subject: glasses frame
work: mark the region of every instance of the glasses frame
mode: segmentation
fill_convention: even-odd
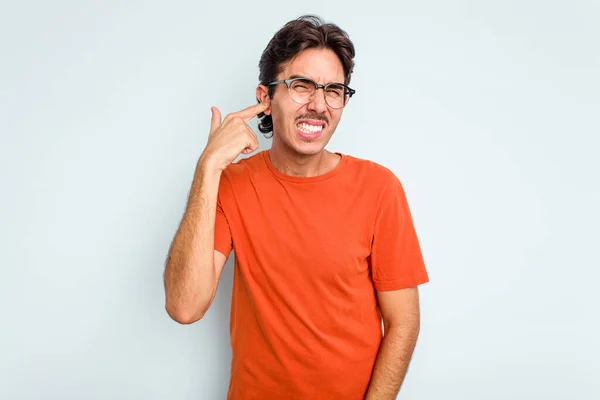
[[[330,106],[330,105],[327,101],[327,97],[325,94],[325,101],[328,107],[335,109],[342,109],[346,106],[350,99],[356,92],[355,90],[351,88],[344,84],[335,82],[324,85],[320,85],[316,82],[309,78],[301,77],[296,77],[288,79],[276,81],[269,83],[268,86],[272,86],[280,84],[285,84],[291,93],[291,85],[294,81],[301,80],[311,82],[315,87],[315,91],[311,97],[310,101],[306,103],[298,103],[293,97],[290,92],[290,96],[295,103],[302,105],[307,104],[314,100],[314,98],[318,90],[322,88],[325,92],[330,86],[335,85],[340,85],[344,87],[347,91],[348,100],[344,102],[343,106],[338,108]]]

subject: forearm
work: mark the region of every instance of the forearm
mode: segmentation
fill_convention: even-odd
[[[411,321],[401,326],[391,327],[385,330],[384,336],[376,361],[368,391],[365,400],[392,400],[396,398],[407,371],[416,343],[419,331],[419,323],[418,318],[414,321]]]
[[[214,261],[214,232],[217,196],[220,177],[220,171],[209,168],[203,163],[199,162],[196,169],[185,212],[168,254],[164,277],[167,311],[172,318],[180,322],[191,323],[201,318],[206,311],[214,294],[217,285]]]

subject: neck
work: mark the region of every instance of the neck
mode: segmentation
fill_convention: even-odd
[[[318,153],[313,155],[309,155],[301,154],[286,150],[283,146],[279,146],[274,140],[271,148],[268,153],[272,164],[277,170],[286,175],[298,177],[312,177],[322,175],[334,169],[339,162],[341,157],[324,149]]]

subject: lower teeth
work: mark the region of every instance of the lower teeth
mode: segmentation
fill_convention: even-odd
[[[301,132],[309,134],[313,134],[319,132],[320,132],[320,130],[316,131],[308,131],[301,129],[299,129]]]

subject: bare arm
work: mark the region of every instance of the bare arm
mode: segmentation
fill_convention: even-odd
[[[179,228],[171,245],[167,259],[164,277],[166,300],[166,309],[169,315],[177,322],[189,324],[201,319],[209,307],[214,297],[220,274],[226,261],[226,257],[214,250],[214,232],[217,196],[221,172],[207,167],[200,162],[197,166],[186,209]]]
[[[266,109],[268,104],[262,103],[229,115],[222,122],[219,110],[214,107],[208,143],[197,164],[185,213],[169,250],[165,268],[164,279],[167,312],[175,321],[185,324],[190,324],[202,318],[208,309],[215,295],[220,275],[226,261],[226,257],[214,249],[214,237],[218,189],[222,172],[240,153],[248,154],[258,149],[258,139],[247,123],[252,118]]]
[[[376,361],[374,370],[365,400],[395,400],[407,371],[418,337],[420,326],[420,316],[418,296],[418,287],[397,290],[378,292],[379,303],[384,323],[384,337]]]

